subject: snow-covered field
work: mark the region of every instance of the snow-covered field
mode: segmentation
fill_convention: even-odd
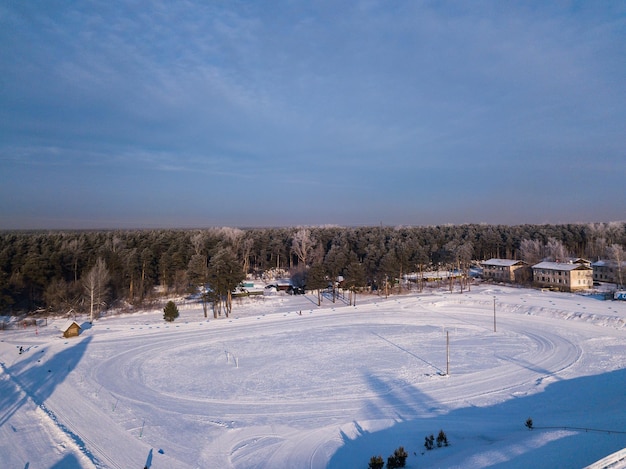
[[[429,292],[384,298],[360,296],[356,306],[326,301],[318,308],[315,296],[280,296],[250,299],[235,304],[231,318],[205,320],[200,306],[181,308],[181,317],[171,324],[163,322],[162,311],[102,318],[76,338],[64,339],[56,328],[63,320],[38,329],[0,332],[0,467],[7,468],[270,468],[366,468],[371,457],[380,454],[385,460],[400,445],[409,453],[406,467],[582,468],[626,446],[626,302],[604,301],[579,295],[483,285],[464,293]],[[425,451],[423,439],[444,429],[451,446]],[[533,419],[534,430],[524,427],[528,417]],[[449,376],[448,369],[446,336],[449,340]],[[494,296],[496,304],[496,332],[494,328]]]

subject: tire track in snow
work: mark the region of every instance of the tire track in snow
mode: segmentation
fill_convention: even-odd
[[[123,353],[112,356],[98,366],[97,381],[101,383],[106,383],[109,391],[128,397],[132,394],[132,399],[144,402],[157,399],[167,393],[144,386],[141,369],[147,358],[164,353],[177,346],[189,346],[190,342],[204,340],[204,336],[189,333],[182,337],[170,337],[163,340],[154,340],[148,345],[144,344],[126,349]],[[538,345],[535,355],[540,356],[550,351],[554,352],[559,348],[576,349],[576,360],[579,354],[573,343],[562,339],[553,339],[543,338],[539,332],[534,334],[526,329],[516,333],[527,337]],[[286,414],[296,412],[301,406],[301,402],[289,402],[284,400],[278,403],[268,402],[237,402],[237,406],[242,408],[244,414],[249,414],[251,407],[271,408],[275,411],[281,409],[287,410]],[[185,408],[184,403],[190,403],[190,411],[198,403],[217,404],[215,405],[232,404],[232,400],[209,397],[203,398],[175,395],[168,395],[168,398],[180,401]],[[363,400],[362,396],[348,397],[342,399],[332,398],[328,399],[318,398],[308,400],[308,405],[313,401],[319,404],[343,402],[345,404],[355,400]],[[491,382],[499,378],[509,378],[519,374],[519,367],[508,367],[509,371],[495,375],[491,369]],[[138,388],[134,387],[130,394],[120,379],[120,373],[142,385]],[[536,365],[550,365],[555,353],[550,353],[542,362]],[[515,384],[495,389],[491,392],[507,389],[526,382],[515,380]],[[560,371],[570,365],[566,360],[565,364],[552,371],[552,373]],[[561,344],[558,348],[554,340],[560,340]],[[305,413],[311,412],[310,407]],[[255,370],[254,375],[260,374]]]
[[[254,424],[258,417],[271,415],[272,419],[284,422],[296,422],[299,418],[326,422],[347,415],[360,415],[364,401],[373,400],[381,418],[398,410],[397,401],[386,397],[405,389],[417,388],[422,395],[437,396],[436,403],[441,407],[465,406],[470,401],[518,390],[524,391],[549,377],[554,377],[577,362],[581,355],[580,349],[567,339],[544,328],[530,325],[536,321],[514,319],[507,313],[499,318],[498,326],[509,333],[526,338],[534,345],[532,350],[517,356],[498,358],[504,363],[492,369],[454,375],[454,367],[450,378],[437,377],[425,382],[409,382],[374,390],[371,396],[345,394],[339,398],[312,397],[305,403],[285,400],[240,402],[216,396],[183,396],[148,387],[143,375],[143,368],[148,360],[167,353],[176,348],[214,344],[231,343],[239,337],[251,337],[266,331],[267,325],[262,323],[240,323],[233,327],[186,331],[173,330],[147,333],[138,338],[114,338],[106,343],[110,345],[122,340],[126,342],[123,352],[108,356],[94,368],[92,375],[96,382],[128,401],[159,408],[163,411],[200,416],[219,416],[223,422],[247,420]],[[243,461],[253,461],[271,446],[273,452],[269,458],[276,463],[275,467],[319,467],[316,462],[324,458],[324,451],[333,445],[329,437],[330,431],[325,426],[309,431],[294,431],[290,434],[281,434],[285,441],[281,442],[259,432],[259,427],[245,427],[221,440],[222,455],[230,454],[233,460],[242,459],[229,467],[247,467]],[[433,319],[431,324],[441,324],[441,316],[463,323],[489,330],[491,318],[485,305],[457,304],[450,306],[439,304],[431,309],[414,301],[407,306],[412,310],[418,307],[429,313],[433,318],[413,318],[420,321]],[[419,397],[405,393],[400,396],[405,398],[401,413],[408,419],[433,414],[414,400]],[[332,328],[336,324],[345,325],[345,319],[329,315],[305,318],[307,326]],[[282,333],[302,328],[283,321],[273,333]],[[373,314],[369,316],[382,322],[397,320],[389,314],[378,317]],[[480,310],[458,315],[459,307]],[[413,319],[402,316],[398,324],[412,324]],[[285,460],[296,464],[292,466],[284,465]],[[356,325],[366,325],[360,323],[355,315]]]
[[[582,357],[582,350],[571,341],[556,333],[549,332],[547,327],[538,329],[535,323],[540,322],[549,326],[551,321],[536,317],[532,321],[525,319],[521,320],[502,314],[498,319],[498,329],[526,337],[537,345],[537,349],[523,359],[512,357],[500,357],[504,364],[492,369],[463,376],[463,382],[449,384],[444,388],[447,396],[452,390],[457,396],[440,400],[440,403],[449,405],[518,389],[523,389],[528,386],[541,384],[547,378],[558,378],[558,374],[575,365]],[[492,324],[492,319],[483,307],[465,303],[459,304],[467,309],[479,307],[479,312],[466,312],[462,315],[446,311],[446,308],[453,308],[460,305],[437,304],[437,309],[430,309],[422,303],[420,307],[431,314],[444,316],[462,323],[487,328]],[[477,389],[485,389],[479,392],[470,392]],[[430,387],[428,382],[424,387]]]

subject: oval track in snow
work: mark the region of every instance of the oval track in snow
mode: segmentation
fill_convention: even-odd
[[[342,441],[328,433],[360,420],[412,419],[444,413],[454,408],[508,399],[513,395],[532,393],[546,378],[559,379],[559,374],[579,361],[582,349],[552,329],[550,320],[503,313],[499,319],[499,332],[490,331],[492,317],[482,304],[427,304],[409,297],[353,312],[323,313],[302,317],[245,319],[231,324],[143,332],[139,337],[124,336],[122,343],[114,333],[93,343],[106,356],[90,370],[93,381],[120,400],[120,408],[129,409],[125,419],[139,419],[143,410],[151,416],[151,426],[164,422],[159,432],[178,448],[179,457],[190,465],[219,461],[222,467],[250,468],[253,460],[272,461],[272,467],[316,467],[320,460],[327,460]],[[449,377],[439,375],[445,368],[444,328],[452,333],[452,371]],[[174,420],[196,425],[206,438],[178,437]]]

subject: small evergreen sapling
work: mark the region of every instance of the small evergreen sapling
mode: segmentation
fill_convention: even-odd
[[[368,469],[383,469],[384,467],[384,461],[382,457],[383,456],[372,456],[369,462]]]
[[[389,469],[398,469],[399,467],[395,458],[392,454],[391,456],[388,457],[387,462],[386,468]]]
[[[437,446],[439,447],[443,446],[442,445],[447,447],[449,443],[448,442],[447,436],[443,430],[440,430],[440,431],[437,437]]]
[[[399,469],[405,467],[408,455],[404,448],[401,446],[394,451],[394,456],[398,465]]]
[[[396,469],[405,467],[406,461],[408,455],[402,446],[401,446],[395,450],[393,455],[389,456],[387,462],[387,469]]]
[[[432,435],[425,437],[425,441],[424,445],[427,450],[432,450],[434,446],[434,435],[430,434]]]
[[[179,312],[177,307],[173,301],[168,301],[164,309],[164,320],[171,322],[175,320],[175,319],[179,317]]]

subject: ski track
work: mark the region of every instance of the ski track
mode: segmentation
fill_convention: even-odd
[[[567,378],[580,361],[585,350],[560,329],[598,327],[582,321],[571,321],[572,314],[561,314],[568,324],[565,328],[552,301],[547,316],[535,315],[540,307],[525,311],[523,301],[499,305],[497,320],[498,332],[494,332],[489,293],[452,298],[441,294],[391,298],[358,308],[326,307],[300,315],[282,313],[152,327],[147,325],[112,325],[93,335],[89,350],[62,388],[77,400],[95,392],[95,402],[83,408],[83,412],[96,405],[106,427],[115,429],[110,440],[101,441],[96,430],[85,428],[78,413],[69,411],[68,402],[51,396],[44,404],[2,366],[2,371],[97,468],[128,468],[128,455],[119,455],[104,446],[126,438],[135,460],[147,448],[168,442],[171,467],[189,468],[216,464],[224,468],[248,469],[255,467],[289,468],[293,467],[322,468],[345,439],[342,427],[352,434],[360,433],[359,421],[410,420],[444,414],[455,408],[487,404],[537,392],[551,382]],[[316,353],[346,376],[347,384],[289,381],[285,395],[276,395],[272,363],[256,362],[257,370],[250,365],[254,357],[242,355],[236,372],[234,361],[240,350],[256,350],[271,357],[272,347],[285,336],[301,334],[303,348],[317,346],[315,339],[323,340]],[[463,340],[494,345],[493,355],[484,357],[492,364],[476,369],[456,368],[471,351],[464,349]],[[166,362],[173,353],[181,368],[181,391],[170,390],[166,372],[177,373],[178,369],[152,370],[151,363]],[[450,376],[443,376],[443,330],[451,333],[453,360]],[[202,363],[208,371],[204,377],[199,370],[185,368],[185,353],[192,357],[195,350],[214,353],[190,364]],[[354,358],[340,346],[322,342],[330,333],[353,340]],[[304,352],[295,358],[294,371],[310,376],[315,365]],[[357,344],[364,336],[368,346],[384,351],[380,362],[371,363],[366,350]],[[196,425],[201,436],[178,435],[174,425]],[[230,382],[222,374],[241,380],[233,389],[235,395],[219,395]],[[337,356],[337,361],[354,359],[358,371],[349,363],[332,362]],[[105,411],[112,398],[114,402],[112,411]],[[149,434],[141,441],[145,423]],[[602,318],[607,325],[620,323]]]
[[[464,396],[453,398],[448,397],[440,402],[450,404],[457,402],[514,390],[535,382],[542,383],[546,378],[557,379],[559,374],[576,364],[582,355],[582,349],[569,340],[544,328],[539,328],[525,320],[519,320],[507,317],[498,321],[499,327],[508,332],[514,332],[531,340],[537,347],[532,356],[525,357],[525,361],[534,369],[527,369],[511,364],[512,358],[507,356],[508,363],[486,372],[464,377],[463,383],[446,388],[446,395],[455,394]],[[481,315],[465,311],[463,315],[457,314],[445,313],[446,317],[465,324],[483,326],[487,329],[494,326],[491,318],[485,321],[484,308]],[[471,390],[486,387],[486,391],[475,392]],[[423,309],[430,312],[435,312],[422,304]],[[473,308],[472,304],[464,304],[465,308]],[[504,386],[497,383],[507,383]]]
[[[184,332],[172,336],[162,331],[150,336],[150,340],[124,338],[137,345],[127,345],[123,353],[113,355],[97,365],[93,373],[94,381],[127,402],[148,403],[156,407],[166,400],[168,408],[161,410],[188,415],[201,415],[209,419],[220,411],[227,428],[236,428],[242,421],[254,421],[269,416],[276,422],[296,422],[301,418],[323,422],[335,419],[342,414],[358,414],[362,407],[363,395],[346,396],[326,399],[322,396],[308,396],[305,407],[287,397],[276,402],[240,401],[208,395],[204,398],[164,392],[146,385],[142,368],[150,358],[167,354],[170,350],[230,342],[266,334],[267,323],[241,322],[232,328],[211,331],[209,338],[205,330]],[[385,397],[402,393],[404,388],[418,387],[423,394],[443,396],[436,402],[441,409],[451,409],[474,401],[479,402],[488,396],[501,395],[503,400],[518,390],[524,394],[548,378],[557,380],[558,374],[574,365],[581,357],[581,350],[570,341],[542,327],[529,326],[529,320],[519,321],[504,313],[498,324],[502,329],[528,339],[533,346],[533,350],[523,355],[525,366],[506,358],[498,367],[464,375],[460,380],[452,373],[450,377],[437,377],[422,383],[409,383],[373,393],[365,398],[375,401],[379,417],[401,412],[404,418],[417,418],[430,415],[432,411],[423,409],[420,402],[405,401],[400,408],[394,400]],[[241,440],[229,441],[230,450],[225,451],[222,463],[232,467],[247,467],[255,459],[255,452],[259,451],[267,457],[264,467],[317,467],[316,456],[326,444],[330,430],[325,426],[319,430],[301,432],[294,428],[289,439],[259,434],[248,435],[244,432]],[[484,306],[467,301],[462,314],[450,312],[457,306],[453,304],[438,304],[430,308],[423,303],[416,305],[401,300],[397,303],[407,309],[427,312],[420,320],[423,324],[445,318],[455,324],[467,325],[488,330],[491,324],[489,315],[485,315]],[[320,314],[307,319],[307,327],[323,327],[332,328],[345,321],[335,316]],[[260,370],[252,373],[244,384],[250,386],[252,380],[264,371]],[[273,333],[278,334],[293,327],[288,323]],[[373,319],[369,316],[363,321],[354,316],[357,325]],[[269,446],[274,450],[270,456],[263,453]],[[373,320],[385,323],[387,319],[374,316]]]
[[[71,443],[75,447],[75,451],[82,454],[92,463],[94,467],[112,467],[118,469],[122,469],[120,466],[116,465],[114,461],[107,457],[105,453],[101,451],[98,445],[93,441],[83,436],[79,436],[77,428],[67,418],[63,419],[63,424],[59,420],[58,415],[53,406],[42,402],[22,384],[18,378],[9,373],[4,364],[0,362],[0,367],[2,371],[14,385],[16,390],[23,395],[36,406],[41,416],[52,426],[65,436]],[[94,454],[94,451],[100,457],[109,462],[110,466],[104,466]]]

